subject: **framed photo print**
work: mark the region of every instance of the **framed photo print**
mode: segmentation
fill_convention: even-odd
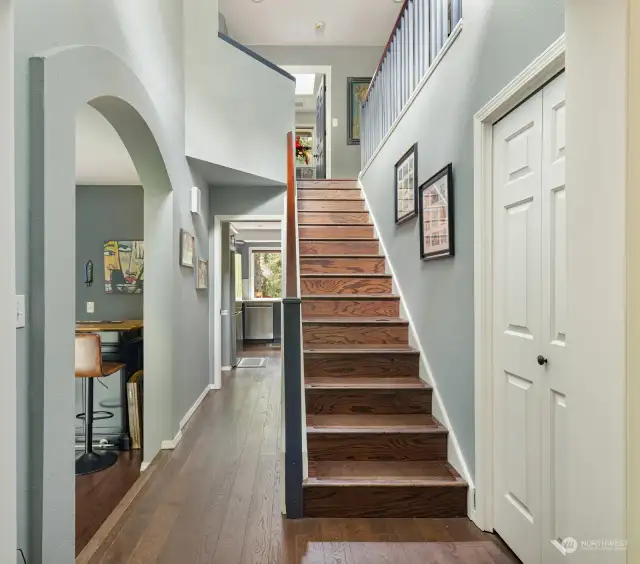
[[[367,91],[371,82],[371,78],[360,78],[351,77],[347,78],[348,83],[347,88],[347,145],[360,145],[361,117],[361,104],[364,103]]]
[[[454,256],[454,212],[452,163],[448,165],[422,185],[419,190],[420,228],[420,249],[421,259],[426,260],[445,257]]]
[[[198,258],[197,263],[197,268],[196,289],[207,289],[208,287],[209,270],[208,269],[208,261],[200,258]]]
[[[396,224],[402,223],[416,216],[418,212],[418,161],[417,144],[414,144],[398,162],[395,166],[395,220]]]
[[[195,237],[185,230],[181,228],[180,233],[180,265],[193,268],[195,267]]]

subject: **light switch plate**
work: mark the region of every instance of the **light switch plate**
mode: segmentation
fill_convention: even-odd
[[[16,328],[24,328],[26,324],[26,301],[24,295],[16,295]]]
[[[337,118],[333,118],[332,121],[332,126],[334,127],[338,127],[338,123],[339,123]]]
[[[95,309],[95,305],[94,302],[87,302],[86,307],[87,314],[88,313],[94,313]]]
[[[225,309],[222,309],[220,312],[221,315],[223,316],[227,316],[229,314],[229,310]]]

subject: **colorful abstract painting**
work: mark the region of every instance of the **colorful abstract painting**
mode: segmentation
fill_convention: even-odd
[[[113,240],[104,242],[105,293],[112,293],[137,294],[142,293],[144,278],[144,241],[122,241]]]

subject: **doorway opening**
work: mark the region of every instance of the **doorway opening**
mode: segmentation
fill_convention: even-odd
[[[142,462],[144,405],[143,314],[145,256],[144,191],[132,160],[117,132],[99,112],[86,103],[76,114],[76,170],[75,293],[76,351],[86,346],[99,355],[99,361],[93,360],[91,369],[78,366],[79,358],[76,352],[75,395],[75,553],[79,555],[139,477]]]
[[[279,350],[281,338],[281,310],[283,261],[284,233],[282,226],[282,216],[216,216],[214,222],[214,241],[212,246],[214,271],[214,297],[212,311],[214,342],[212,385],[215,389],[222,386],[222,372],[229,372],[240,365],[242,359],[255,356],[255,350]]]
[[[325,179],[332,178],[332,129],[331,125],[332,107],[332,92],[331,65],[278,65],[296,78],[295,114],[296,138],[296,176],[298,180]]]

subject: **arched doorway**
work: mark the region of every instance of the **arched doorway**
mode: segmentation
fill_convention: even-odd
[[[135,74],[115,55],[103,49],[92,47],[71,47],[33,58],[30,63],[31,107],[30,187],[31,191],[30,253],[30,352],[34,386],[30,398],[33,417],[30,435],[34,489],[31,499],[33,547],[29,562],[72,562],[74,555],[74,382],[75,276],[73,267],[75,252],[75,118],[80,106],[88,103],[105,117],[121,138],[134,163],[144,189],[145,288],[144,293],[145,332],[144,344],[145,373],[154,375],[145,382],[144,459],[151,460],[163,441],[173,435],[171,421],[173,317],[174,259],[178,239],[174,235],[174,197],[172,183],[185,181],[169,177],[162,125],[146,92]]]

